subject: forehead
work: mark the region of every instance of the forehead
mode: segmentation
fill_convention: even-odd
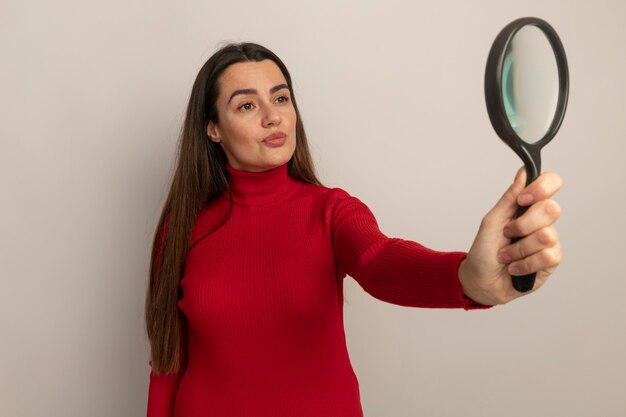
[[[273,86],[286,82],[285,78],[277,65],[272,61],[268,59],[256,62],[243,62],[230,65],[222,74],[219,81],[220,87],[220,94],[222,97],[229,97],[232,92],[238,89],[255,88],[259,90],[259,94],[266,92]]]

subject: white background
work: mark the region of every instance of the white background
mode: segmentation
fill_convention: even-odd
[[[495,0],[422,2],[404,1],[255,1],[2,1],[0,10],[0,415],[4,417],[144,416],[149,374],[147,341],[143,329],[143,307],[151,240],[173,167],[178,133],[193,80],[204,61],[225,41],[253,41],[269,47],[284,60],[290,71],[320,177],[327,186],[342,187],[368,204],[386,235],[415,240],[437,250],[468,250],[481,218],[508,186],[521,162],[498,138],[489,123],[483,96],[484,67],[491,42],[506,23],[524,15],[546,19],[559,33],[569,58],[571,82],[569,105],[561,131],[544,152],[544,169],[559,172],[566,182],[557,199],[564,209],[559,227],[565,254],[561,267],[543,289],[532,296],[486,311],[412,309],[380,302],[364,292],[351,278],[346,278],[346,329],[352,362],[360,383],[364,410],[367,417],[624,416],[626,377],[625,183],[626,57],[626,3],[621,1]]]

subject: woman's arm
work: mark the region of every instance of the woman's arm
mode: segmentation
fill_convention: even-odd
[[[431,250],[414,241],[387,237],[380,230],[373,214],[364,203],[340,189],[334,189],[334,204],[332,216],[332,231],[336,260],[341,271],[353,277],[366,292],[380,300],[399,305],[416,307],[477,309],[490,307],[475,302],[464,294],[458,275],[458,269],[461,262],[467,255],[463,252],[442,252]]]
[[[178,373],[162,374],[158,375],[151,371],[150,376],[147,411],[147,417],[172,417],[176,393],[181,379],[182,373]]]
[[[538,272],[534,291],[541,287],[559,264],[562,256],[560,241],[554,225],[560,214],[560,207],[551,197],[561,188],[562,178],[554,173],[545,173],[526,188],[524,168],[518,171],[515,181],[494,207],[484,218],[469,253],[433,251],[415,242],[385,236],[379,229],[372,213],[362,202],[340,189],[335,189],[338,195],[333,214],[333,240],[338,264],[343,271],[354,278],[368,293],[381,300],[407,306],[475,309],[506,303],[523,295],[512,287],[511,274],[522,275]],[[519,204],[532,206],[519,219],[511,220]],[[516,243],[510,244],[510,238],[526,236]]]
[[[152,360],[149,364],[151,368],[149,379],[149,387],[147,407],[147,417],[172,417],[174,408],[176,394],[183,372],[181,371],[173,373],[163,373],[157,374],[152,369]],[[162,226],[158,232],[157,254],[155,258],[154,281],[150,285],[158,286],[158,274],[161,263],[166,234],[167,234],[169,216],[166,217]],[[183,336],[180,358],[180,365],[184,364],[185,356],[185,345]]]

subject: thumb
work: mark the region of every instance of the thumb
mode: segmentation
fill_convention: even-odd
[[[514,181],[491,210],[489,214],[507,223],[514,215],[518,208],[517,199],[518,196],[525,187],[526,175],[526,171],[524,167],[521,167],[517,172]]]

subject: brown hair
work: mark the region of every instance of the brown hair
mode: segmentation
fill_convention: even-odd
[[[218,113],[215,105],[219,92],[219,77],[227,67],[235,63],[255,61],[270,60],[277,64],[288,84],[296,114],[296,148],[293,156],[288,162],[288,173],[291,177],[306,183],[322,185],[316,176],[302,120],[296,102],[290,75],[285,65],[273,52],[258,44],[243,42],[227,44],[213,54],[201,68],[193,85],[179,139],[175,170],[167,198],[157,225],[153,241],[145,306],[146,328],[151,347],[151,366],[155,373],[179,372],[184,366],[183,361],[186,335],[184,317],[177,305],[180,295],[179,283],[183,275],[187,253],[194,246],[190,244],[191,231],[199,211],[225,192],[229,192],[228,175],[226,168],[226,156],[220,145],[208,139],[207,128],[209,121],[218,122]]]

